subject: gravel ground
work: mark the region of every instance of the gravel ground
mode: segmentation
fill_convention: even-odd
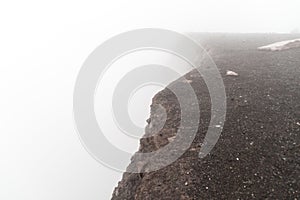
[[[185,82],[180,79],[172,83],[170,87],[180,88],[183,84],[191,84],[195,91],[200,102],[201,118],[196,138],[190,148],[174,163],[158,171],[136,174],[124,173],[123,178],[114,191],[112,199],[116,200],[195,199],[300,199],[300,52],[300,48],[273,52],[256,50],[258,47],[285,40],[300,38],[300,35],[262,34],[200,34],[195,33],[190,34],[205,47],[216,63],[223,78],[227,96],[227,114],[221,137],[211,153],[202,160],[198,156],[200,145],[206,133],[210,118],[210,111],[211,105],[208,91],[204,82],[200,75],[195,70],[184,76],[191,81]],[[168,138],[175,134],[180,122],[180,113],[177,100],[172,92],[166,88],[153,98],[149,123],[155,124],[159,118],[158,105],[164,106],[167,111],[167,122],[163,129],[155,136],[140,141],[140,152],[154,151],[168,143]],[[149,124],[145,130],[145,134],[149,134],[155,130]],[[236,72],[239,76],[229,76],[225,74],[228,70]],[[134,161],[130,165],[135,165]]]

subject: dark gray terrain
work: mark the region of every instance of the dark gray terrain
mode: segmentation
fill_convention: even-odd
[[[215,62],[223,78],[227,96],[227,114],[222,134],[216,145],[209,155],[202,159],[198,157],[199,150],[209,125],[211,104],[207,88],[201,76],[195,70],[185,75],[192,83],[185,83],[180,79],[172,83],[172,87],[180,88],[182,84],[191,84],[197,95],[200,102],[201,117],[198,131],[192,146],[174,163],[158,171],[137,174],[125,173],[115,190],[112,197],[113,200],[152,200],[161,199],[165,200],[190,199],[300,199],[300,48],[274,52],[257,50],[257,47],[288,39],[300,38],[300,35],[278,34],[190,34],[205,47]],[[154,151],[168,143],[167,138],[176,133],[180,120],[179,106],[175,96],[168,88],[157,94],[153,99],[150,118],[147,122],[155,124],[158,119],[157,107],[159,104],[165,107],[168,113],[167,123],[154,140],[154,136],[140,141],[140,152]],[[239,76],[226,76],[226,70],[237,72]],[[151,132],[148,125],[145,130]]]

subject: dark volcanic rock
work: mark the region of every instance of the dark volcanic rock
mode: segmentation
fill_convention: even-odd
[[[202,35],[197,34],[192,35],[201,42],[208,50],[222,74],[227,96],[227,115],[222,134],[216,145],[209,155],[202,159],[197,156],[209,124],[211,104],[208,91],[202,78],[195,70],[185,76],[192,83],[185,83],[180,79],[172,83],[170,87],[180,88],[182,84],[191,84],[195,91],[200,102],[201,118],[196,138],[190,148],[176,161],[170,165],[157,171],[137,174],[124,173],[123,178],[119,183],[113,194],[113,200],[198,199],[300,199],[300,93],[299,89],[300,81],[300,49],[296,49],[278,52],[268,52],[258,51],[257,47],[282,40],[299,38],[299,35],[272,35],[222,34]],[[168,139],[176,134],[180,120],[180,110],[175,96],[168,88],[155,95],[151,108],[150,124],[146,128],[146,132],[150,137],[140,140],[140,152],[147,152],[154,151],[168,143]],[[167,111],[167,122],[162,130],[156,135],[151,136],[151,132],[155,132],[155,125],[160,119],[161,115],[159,106],[163,106]],[[226,70],[237,72],[240,76],[226,76]]]

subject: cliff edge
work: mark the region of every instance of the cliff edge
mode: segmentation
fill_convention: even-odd
[[[180,121],[180,110],[176,97],[169,88],[175,87],[179,90],[185,84],[190,84],[193,88],[199,101],[200,111],[200,121],[197,134],[190,148],[175,162],[157,171],[140,173],[124,173],[123,177],[116,187],[112,196],[112,200],[142,200],[211,199],[300,199],[300,80],[300,48],[274,52],[258,51],[257,47],[284,40],[299,38],[299,35],[263,34],[192,34],[208,51],[215,62],[222,76],[226,91],[227,105],[227,113],[221,136],[213,150],[204,158],[200,159],[198,155],[211,118],[211,105],[209,93],[204,81],[196,70],[192,71],[185,75],[188,82],[181,78],[171,83],[169,87],[161,91],[153,98],[150,117],[144,134],[150,137],[141,139],[139,152],[152,152],[168,144],[175,137]],[[167,120],[162,130],[154,135],[156,126],[163,116],[160,110],[161,105],[167,112]],[[236,75],[228,75],[228,70],[238,73]],[[137,165],[133,157],[131,165]],[[148,167],[144,165],[136,167]]]

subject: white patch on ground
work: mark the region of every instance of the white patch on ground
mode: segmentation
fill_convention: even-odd
[[[300,39],[293,39],[295,40],[291,40],[283,41],[279,42],[264,46],[260,47],[258,47],[259,50],[276,51],[287,50],[293,48],[300,48]]]
[[[226,75],[229,76],[238,76],[238,73],[237,73],[233,71],[227,70]]]
[[[185,79],[183,80],[182,81],[182,82],[187,83],[192,83],[194,81],[186,79]]]
[[[176,136],[173,136],[168,138],[169,143],[173,142],[175,140]]]

